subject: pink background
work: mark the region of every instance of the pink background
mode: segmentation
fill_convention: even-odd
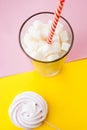
[[[19,31],[21,25],[24,21],[26,19],[31,15],[40,11],[54,11],[56,7],[57,3],[58,0],[0,0],[0,77],[11,75],[20,73],[30,71],[33,69],[32,65],[29,59],[22,51],[19,45],[18,39],[18,35]],[[70,23],[71,24],[74,31],[75,38],[73,47],[67,58],[67,61],[71,61],[80,59],[85,58],[87,57],[87,43],[86,39],[87,31],[87,0],[82,1],[74,0],[66,0],[62,13],[62,17],[63,15]]]

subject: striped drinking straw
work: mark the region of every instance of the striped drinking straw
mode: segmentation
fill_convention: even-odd
[[[51,27],[48,37],[47,42],[49,44],[53,43],[52,42],[53,37],[57,26],[57,24],[59,20],[62,10],[65,0],[59,0],[58,3],[58,5],[54,15],[54,17]]]

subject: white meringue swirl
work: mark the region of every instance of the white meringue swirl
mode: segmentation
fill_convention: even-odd
[[[30,91],[29,92],[25,92],[16,96],[11,105],[9,109],[9,114],[10,118],[15,125],[17,126],[25,129],[28,128],[28,129],[35,128],[41,125],[42,121],[44,121],[47,115],[48,109],[48,107],[46,101],[38,94],[34,92]]]

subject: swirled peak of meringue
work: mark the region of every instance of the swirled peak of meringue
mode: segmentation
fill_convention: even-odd
[[[41,125],[41,124],[45,119],[47,115],[48,111],[48,107],[46,102],[43,97],[42,97],[38,94],[34,92],[30,91],[29,92],[25,92],[20,94],[15,97],[9,109],[9,114],[10,118],[13,123],[14,124],[19,127],[27,129],[25,128],[35,128]]]

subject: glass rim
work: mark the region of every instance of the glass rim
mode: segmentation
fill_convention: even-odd
[[[28,57],[34,61],[44,63],[49,63],[56,62],[64,58],[70,51],[73,45],[74,39],[74,33],[72,28],[69,22],[62,16],[59,17],[61,18],[66,22],[69,27],[71,31],[72,37],[71,45],[69,49],[64,55],[57,59],[50,61],[42,61],[34,58],[27,54],[22,46],[21,41],[21,33],[24,26],[32,17],[42,14],[50,14],[54,15],[54,12],[50,12],[46,11],[47,12],[39,12],[32,15],[25,20],[21,26],[19,30],[19,36],[18,37],[20,46],[23,51]]]

